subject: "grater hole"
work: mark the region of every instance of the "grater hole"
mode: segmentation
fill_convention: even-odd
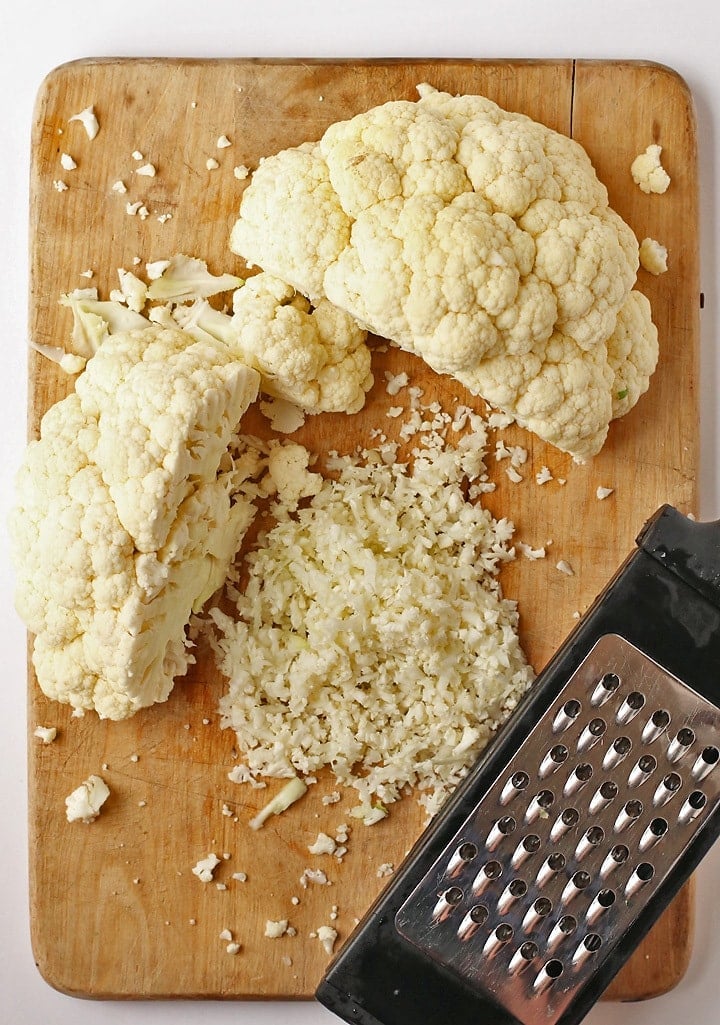
[[[649,882],[653,879],[655,872],[654,866],[648,862],[643,862],[637,866],[631,875],[625,888],[625,897],[630,898]]]
[[[503,806],[507,804],[519,793],[526,789],[529,783],[529,775],[523,771],[518,771],[513,774],[504,786],[500,796],[500,802]]]
[[[511,816],[503,816],[493,824],[486,841],[486,848],[493,851],[504,839],[515,831],[517,823],[515,819]]]
[[[603,760],[603,768],[607,770],[616,766],[623,761],[630,751],[632,747],[632,741],[627,736],[621,736],[616,738],[608,749]]]
[[[590,874],[580,869],[579,871],[575,872],[566,885],[561,896],[562,903],[569,903],[579,893],[585,889],[590,885],[591,879]]]
[[[509,966],[509,970],[510,974],[515,975],[523,971],[539,954],[539,948],[537,944],[531,941],[525,941],[517,950],[510,961]]]
[[[481,893],[493,882],[501,876],[503,869],[500,862],[493,860],[487,862],[479,871],[473,882],[472,887],[473,892],[477,895]]]
[[[598,826],[594,826],[589,828],[580,840],[575,851],[575,855],[578,860],[581,860],[589,854],[603,842],[605,835],[604,830]]]
[[[577,824],[579,820],[579,813],[577,809],[573,807],[568,807],[559,815],[551,830],[550,837],[555,843],[558,840]]]
[[[631,771],[628,778],[628,785],[631,787],[636,787],[643,784],[657,767],[657,760],[651,755],[642,755]]]
[[[487,958],[491,958],[506,944],[513,938],[514,934],[513,927],[508,923],[501,923],[489,935],[483,948],[483,952]]]
[[[701,791],[696,790],[690,794],[679,812],[678,818],[681,823],[687,823],[697,818],[705,807],[707,802],[707,796]]]
[[[672,798],[680,789],[682,785],[682,778],[676,773],[668,773],[664,778],[657,788],[653,797],[653,803],[657,806],[661,806],[669,802]]]
[[[462,873],[467,864],[476,858],[478,851],[477,845],[471,842],[462,842],[451,857],[448,865],[447,872],[450,877],[456,876]]]
[[[692,773],[693,777],[699,781],[706,777],[715,766],[720,758],[720,750],[714,746],[706,746],[703,750],[693,766]]]
[[[579,715],[582,709],[581,703],[578,700],[573,699],[566,701],[556,715],[553,722],[553,732],[557,733],[566,730],[572,725]]]
[[[655,845],[665,834],[669,827],[668,821],[661,817],[657,817],[652,820],[643,834],[639,843],[640,850],[644,851]]]
[[[606,888],[600,890],[589,906],[586,916],[587,921],[591,924],[601,917],[603,913],[614,905],[616,898],[616,894],[614,890]]]
[[[523,880],[518,878],[511,881],[500,896],[497,903],[498,910],[503,913],[511,907],[518,900],[526,895],[528,890],[528,884]]]
[[[474,843],[466,842],[461,845],[458,850],[458,854],[461,859],[466,862],[472,861],[478,855],[478,848]]]
[[[632,691],[626,698],[618,710],[616,717],[616,723],[623,725],[631,721],[645,705],[645,697],[640,691]]]
[[[484,904],[477,904],[471,908],[461,923],[458,929],[458,937],[462,940],[466,940],[476,933],[479,928],[486,922],[489,916],[489,909]]]
[[[642,732],[642,740],[646,743],[651,743],[659,737],[667,728],[671,720],[669,712],[664,709],[659,709],[654,712],[646,724]]]
[[[667,753],[668,759],[672,762],[678,761],[685,755],[696,739],[694,731],[690,728],[684,727],[678,731],[677,735],[670,742]]]
[[[562,962],[557,959],[551,959],[545,964],[536,978],[532,988],[538,993],[542,992],[551,986],[564,973],[564,966]]]
[[[591,800],[589,810],[591,814],[596,814],[608,805],[618,795],[618,786],[612,780],[608,780],[602,783]]]
[[[462,901],[464,896],[463,891],[458,887],[451,887],[440,893],[432,913],[433,919],[437,922],[443,922]]]
[[[568,914],[561,917],[553,927],[548,937],[547,948],[551,952],[555,949],[577,930],[577,921],[575,917]]]
[[[597,707],[605,703],[616,692],[620,685],[620,679],[616,673],[605,673],[592,692],[590,702],[592,706]]]
[[[539,769],[539,774],[540,778],[544,778],[550,775],[559,769],[567,759],[569,755],[568,748],[561,744],[557,744],[546,754],[541,763]]]
[[[570,796],[580,790],[589,780],[593,774],[593,769],[591,763],[582,763],[576,766],[566,782],[563,792],[565,796]]]
[[[602,945],[602,937],[596,933],[590,933],[585,936],[576,949],[573,956],[572,962],[575,967],[582,965],[590,956],[598,951]]]
[[[545,860],[538,873],[536,880],[538,886],[542,887],[559,872],[563,870],[566,864],[566,858],[561,852],[554,852]]]
[[[595,717],[589,722],[582,732],[578,741],[577,748],[581,752],[591,749],[604,735],[607,728],[606,721],[599,717]]]
[[[541,843],[540,837],[536,834],[527,834],[520,842],[513,855],[512,861],[513,867],[517,867],[523,863],[540,849]]]
[[[643,803],[637,800],[631,800],[626,803],[620,812],[615,822],[614,828],[616,832],[620,832],[628,828],[634,824],[641,815],[643,811]]]
[[[525,819],[529,824],[539,818],[546,818],[548,809],[552,806],[555,800],[555,796],[553,792],[549,790],[541,790],[531,801],[526,812]]]

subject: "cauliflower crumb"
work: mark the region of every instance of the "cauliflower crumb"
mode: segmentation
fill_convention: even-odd
[[[390,876],[394,873],[394,865],[391,863],[382,863],[378,868],[376,874],[377,878],[382,878]]]
[[[168,220],[172,219],[173,213],[167,212],[157,216],[158,223],[163,224],[167,222]]]
[[[523,481],[523,476],[519,473],[515,467],[512,465],[506,468],[505,472],[509,479],[514,483],[519,483]]]
[[[192,873],[198,877],[202,883],[208,883],[212,881],[215,868],[220,864],[220,860],[214,852],[210,852],[205,858],[199,860],[192,869]]]
[[[547,466],[543,466],[540,471],[536,475],[536,481],[538,485],[542,485],[554,479],[551,472]]]
[[[519,540],[516,544],[518,551],[526,558],[530,560],[538,560],[546,557],[546,551],[545,547],[532,548],[530,545]]]
[[[332,952],[338,935],[337,930],[330,926],[324,925],[317,929],[317,937],[322,944],[326,954],[330,955]]]
[[[386,414],[387,418],[398,418],[403,414],[404,410],[402,406],[392,406],[387,409]]]
[[[339,791],[334,791],[329,794],[322,797],[322,804],[326,806],[331,805],[337,803],[341,800],[341,796]]]
[[[402,372],[395,375],[386,370],[385,374],[386,382],[386,391],[389,396],[396,396],[401,389],[407,387],[409,381],[407,372]]]
[[[232,874],[232,879],[239,882],[243,883],[247,881],[248,877],[245,872],[236,872]]]
[[[289,925],[288,920],[284,919],[275,921],[271,920],[266,920],[264,933],[265,937],[276,939],[279,938],[287,933]]]
[[[219,934],[219,939],[226,941],[231,941],[233,938],[232,933],[229,929],[225,928]]]
[[[67,153],[62,153],[60,157],[60,164],[64,170],[72,170],[77,168],[77,163],[71,155]]]
[[[56,727],[46,727],[38,725],[34,731],[34,736],[38,738],[46,745],[51,743],[56,739],[58,731]]]
[[[233,172],[236,179],[240,180],[244,180],[248,178],[250,172],[248,166],[244,165],[238,165],[234,167]]]
[[[146,263],[145,269],[148,279],[152,281],[159,279],[164,272],[170,265],[171,260],[158,260],[156,261]]]
[[[90,268],[89,268],[81,272],[79,276],[90,279],[94,276],[94,271]]]
[[[63,192],[68,190],[68,185],[63,181],[59,179],[55,179],[57,180],[53,180],[53,188],[58,192]]]
[[[119,194],[123,194],[127,193],[127,188],[125,184],[122,180],[116,180],[111,187],[112,191]]]
[[[217,139],[216,146],[219,149],[230,147],[232,144],[226,135],[223,134]]]
[[[98,816],[102,807],[110,794],[110,790],[102,778],[94,774],[89,777],[65,799],[67,822],[80,821],[87,824],[95,820]]]
[[[144,156],[142,152],[136,149],[131,153],[132,157],[135,161],[139,162],[144,160]]]
[[[597,499],[601,500],[605,499],[614,493],[614,489],[606,487],[599,486],[596,491],[596,495]]]
[[[226,952],[230,955],[235,955],[239,953],[241,949],[241,945],[237,941],[232,941],[226,945]]]
[[[97,136],[100,126],[94,111],[94,106],[90,105],[79,113],[70,117],[69,122],[77,121],[81,122],[90,141],[91,141]]]
[[[321,831],[314,842],[308,846],[308,851],[313,855],[328,854],[332,855],[335,852],[337,845],[334,839]]]
[[[208,158],[206,161],[206,169],[211,170],[218,169],[219,165],[218,161],[214,158]]]
[[[327,875],[321,869],[316,869],[306,868],[303,872],[299,880],[302,887],[306,889],[309,882],[318,885],[329,885],[329,881]]]
[[[562,573],[568,576],[574,576],[574,571],[568,562],[564,560],[560,560],[556,565],[556,569]]]
[[[134,202],[128,202],[126,205],[126,213],[131,216],[135,216],[143,205],[141,200]]]
[[[266,782],[256,779],[251,769],[243,763],[240,763],[232,768],[228,774],[228,778],[231,782],[238,783],[248,783],[253,789],[261,789],[267,786]]]
[[[278,497],[285,507],[294,509],[300,499],[317,495],[323,484],[322,475],[308,471],[310,455],[303,445],[293,444],[282,445],[278,445],[271,449],[268,464],[268,470],[273,483],[277,490]]]
[[[651,144],[640,154],[635,158],[631,166],[631,174],[634,181],[645,194],[663,194],[669,186],[671,179],[661,163],[660,158],[663,148],[657,144]]]
[[[154,165],[150,163],[146,163],[136,169],[135,174],[146,177],[155,177],[156,173],[156,169]]]
[[[668,267],[667,263],[668,251],[666,247],[654,239],[648,237],[643,239],[640,245],[639,254],[640,263],[643,268],[650,273],[657,276],[667,271]]]

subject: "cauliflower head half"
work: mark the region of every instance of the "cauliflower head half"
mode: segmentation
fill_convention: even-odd
[[[244,412],[257,395],[260,375],[236,360],[220,342],[191,340],[180,330],[151,326],[108,336],[76,383],[76,391],[50,408],[42,420],[39,440],[31,441],[17,479],[17,501],[10,518],[10,532],[17,577],[16,606],[34,637],[33,661],[40,686],[47,696],[81,709],[95,709],[102,718],[121,719],[169,696],[175,677],[184,674],[193,658],[185,640],[188,618],[221,585],[255,511],[250,499],[237,496],[229,443]]]
[[[319,143],[306,143],[262,160],[245,192],[229,244],[233,251],[315,301],[324,298],[353,316],[363,327],[422,357],[435,371],[452,376],[546,440],[583,461],[602,448],[611,418],[629,409],[646,389],[657,360],[657,336],[647,300],[633,289],[639,264],[637,240],[628,225],[609,207],[607,193],[580,144],[522,115],[508,112],[481,96],[453,96],[421,85],[419,101],[392,101],[328,128]]]

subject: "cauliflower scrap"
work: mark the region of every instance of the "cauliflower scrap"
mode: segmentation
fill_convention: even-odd
[[[647,306],[640,309],[632,296],[638,268],[638,243],[632,231],[613,210],[585,151],[575,142],[522,115],[509,113],[481,96],[453,97],[423,84],[418,102],[392,101],[329,127],[319,143],[306,143],[262,160],[242,197],[240,215],[231,232],[230,249],[316,302],[326,298],[369,330],[422,357],[438,373],[449,374],[528,429],[582,461],[601,449],[614,413],[613,395],[620,391],[608,354],[621,310],[632,302],[636,331],[628,359],[651,370],[633,377],[627,405],[632,406],[646,388],[657,358],[657,334]]]
[[[182,331],[153,327],[109,336],[90,360],[73,393],[50,408],[42,420],[40,438],[30,443],[17,479],[17,502],[9,521],[17,577],[16,606],[34,637],[33,662],[41,689],[48,696],[79,709],[95,709],[102,718],[121,719],[169,696],[175,677],[184,674],[192,658],[184,636],[189,618],[222,583],[255,511],[251,499],[234,493],[238,476],[228,455],[230,440],[246,408],[256,397],[260,375],[238,362],[219,342],[192,342]],[[242,471],[251,475],[251,459]]]
[[[668,251],[666,247],[656,240],[646,236],[642,241],[640,245],[639,255],[641,267],[650,273],[657,276],[667,271],[668,267],[667,261]]]
[[[631,166],[631,174],[634,181],[645,194],[664,194],[669,186],[671,181],[670,177],[662,165],[660,159],[663,148],[657,144],[650,144],[645,151],[636,157]]]

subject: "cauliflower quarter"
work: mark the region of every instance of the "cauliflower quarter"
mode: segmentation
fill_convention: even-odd
[[[637,239],[613,209],[586,153],[577,143],[524,116],[507,112],[482,96],[452,96],[421,85],[419,101],[392,101],[329,127],[320,141],[283,151],[262,161],[244,193],[230,242],[232,250],[315,301],[324,298],[349,313],[364,327],[419,355],[437,372],[450,375],[543,438],[582,461],[600,451],[616,409],[613,396],[622,390],[608,354],[621,310],[632,302],[635,325],[632,360],[648,372],[636,375],[635,401],[648,386],[658,337],[648,309],[631,298],[639,264]]]
[[[175,677],[184,673],[192,659],[184,633],[190,616],[221,584],[255,510],[249,499],[234,497],[233,464],[223,465],[233,431],[258,389],[259,375],[235,360],[220,343],[191,343],[182,331],[151,327],[108,337],[77,383],[77,391],[51,407],[42,420],[40,438],[30,443],[17,479],[17,499],[9,524],[17,575],[16,606],[34,638],[33,661],[40,687],[50,697],[80,709],[95,709],[102,718],[120,719],[169,696]]]

